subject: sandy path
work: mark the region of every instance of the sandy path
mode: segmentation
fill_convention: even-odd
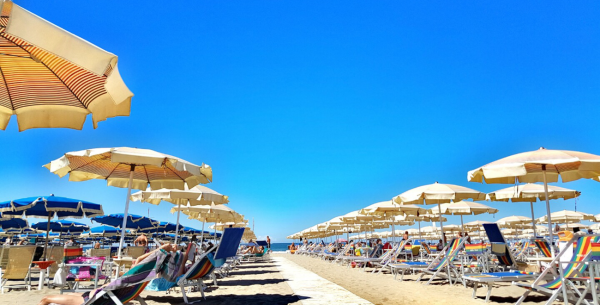
[[[486,292],[486,288],[480,288],[477,293],[478,299],[472,299],[472,288],[465,288],[461,285],[452,285],[436,283],[428,286],[414,281],[416,277],[411,275],[405,277],[406,281],[401,282],[393,279],[391,274],[373,274],[356,269],[347,268],[343,266],[305,256],[299,256],[287,254],[273,254],[277,256],[284,257],[330,281],[375,304],[421,305],[446,304],[465,304],[482,305]],[[525,290],[509,284],[494,287],[490,304],[514,304]],[[543,304],[548,298],[537,294],[531,294],[523,304]]]

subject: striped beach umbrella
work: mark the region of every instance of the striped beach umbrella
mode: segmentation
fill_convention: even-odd
[[[109,186],[128,188],[124,212],[123,223],[128,213],[131,189],[145,190],[149,187],[153,190],[164,189],[181,189],[192,188],[197,185],[209,183],[212,179],[212,170],[210,166],[203,164],[199,166],[176,157],[160,153],[152,150],[123,147],[117,148],[100,148],[71,152],[43,166],[60,177],[69,176],[69,181],[85,181],[95,179],[101,179],[106,180]],[[122,231],[118,254],[121,255],[125,232]]]
[[[24,9],[10,1],[2,1],[0,12],[0,85],[0,129],[5,129],[12,115],[16,115],[20,131],[35,128],[63,128],[82,129],[84,123],[88,114],[91,114],[95,129],[98,122],[112,117],[129,115],[132,94],[122,80],[117,65],[118,57],[68,32]]]

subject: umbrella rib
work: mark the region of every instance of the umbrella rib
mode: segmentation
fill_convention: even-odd
[[[98,161],[104,160],[107,158],[100,158],[84,164],[76,168],[70,170],[69,173],[73,171],[77,170],[83,167],[91,164]],[[111,173],[112,175],[112,170]],[[114,172],[114,169],[113,170]]]
[[[165,162],[165,168],[170,170],[172,172],[183,181],[185,182],[185,179],[182,177],[177,173],[173,170],[169,168],[166,164]]]
[[[143,168],[145,172],[145,175],[147,179],[148,184],[150,184],[150,182],[148,174],[146,167],[146,165],[143,165]]]
[[[40,60],[38,61],[45,67],[63,84],[76,99],[76,100],[80,102],[83,107],[83,108],[87,110],[88,108],[79,98],[67,84],[51,69],[42,61]],[[5,38],[17,46],[21,49],[31,55],[33,61],[34,56],[33,55],[33,54],[21,46],[11,40],[3,34],[1,36]]]
[[[4,84],[6,88],[7,92],[11,105],[13,112],[15,109],[13,101],[8,85],[2,69],[0,66],[0,73],[2,77]]]

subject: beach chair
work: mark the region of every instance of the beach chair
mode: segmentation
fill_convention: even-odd
[[[243,228],[226,228],[223,233],[218,247],[214,257],[215,272],[219,273],[222,276],[228,276],[229,272],[232,268],[232,264],[227,262],[230,258],[236,257],[237,250],[239,247],[243,233],[244,232]],[[213,278],[215,286],[217,285],[216,277],[213,272]],[[268,248],[265,247],[263,255],[268,252]]]
[[[448,249],[446,254],[440,259],[436,262],[434,261],[431,266],[425,269],[419,270],[421,273],[417,279],[417,282],[421,281],[426,274],[432,275],[426,285],[429,285],[434,279],[438,278],[443,278],[447,279],[450,284],[453,285],[452,279],[458,280],[462,280],[460,275],[453,263],[454,260],[465,243],[467,238],[464,237],[455,239]]]
[[[483,224],[484,228],[491,244],[490,250],[492,255],[495,255],[498,259],[499,269],[503,271],[495,272],[484,272],[463,274],[462,277],[464,282],[473,282],[473,292],[472,297],[476,298],[477,290],[480,284],[483,286],[487,286],[487,292],[485,302],[489,302],[491,295],[493,284],[500,282],[506,282],[523,281],[535,279],[536,275],[530,272],[522,272],[517,270],[516,260],[514,258],[497,224]]]
[[[532,291],[540,293],[549,296],[549,298],[546,304],[550,304],[560,296],[566,304],[569,302],[576,302],[582,299],[582,295],[575,285],[573,279],[582,278],[589,265],[588,263],[592,254],[591,247],[592,242],[596,242],[600,235],[585,235],[583,236],[576,236],[571,239],[566,246],[552,261],[551,266],[558,265],[559,275],[552,280],[542,285],[542,283],[546,278],[552,268],[547,268],[531,283],[512,282],[515,285],[527,289],[525,293],[521,296],[515,305],[521,304]],[[567,251],[573,251],[573,261],[564,262],[560,260]],[[574,251],[570,246],[576,243]],[[565,263],[565,267],[559,265]]]
[[[31,267],[36,248],[35,244],[30,246],[13,246],[7,247],[6,252],[8,249],[8,260],[6,268],[0,268],[0,291],[3,295],[5,289],[20,288],[26,288],[31,291]],[[9,281],[25,282],[20,284],[7,285]]]
[[[97,289],[99,280],[105,280],[108,278],[102,274],[102,271],[105,258],[97,257],[84,257],[82,248],[78,246],[74,247],[68,247],[63,249],[63,262],[62,267],[66,274],[66,290],[64,284],[60,290],[61,294],[65,292],[76,292]],[[94,285],[85,287],[80,284],[84,282],[89,282]]]
[[[84,305],[106,305],[111,304],[122,305],[126,304],[135,299],[143,305],[147,305],[145,301],[139,297],[141,293],[151,280],[155,278],[159,272],[163,267],[164,262],[168,255],[167,251],[156,251],[151,254],[141,262],[133,267],[122,276],[113,281],[90,298]]]
[[[140,256],[146,253],[146,247],[142,246],[130,246],[126,248],[125,255],[128,256],[132,257],[134,259],[138,258]]]
[[[402,281],[407,270],[414,272],[424,269],[433,268],[449,254],[449,250],[454,248],[455,244],[456,246],[457,239],[452,239],[437,255],[434,260],[430,262],[418,261],[414,261],[388,264],[388,266],[394,275],[394,279],[397,279],[398,272],[402,270],[400,280]]]
[[[8,263],[8,250],[10,246],[6,245],[3,245],[0,251],[0,267],[1,269],[5,269]]]
[[[516,260],[521,261],[527,261],[528,256],[527,253],[529,250],[529,242],[524,242],[526,243],[522,244],[521,248],[516,251],[515,252],[513,255]]]
[[[483,243],[479,243],[475,244],[464,244],[464,255],[462,256],[462,260],[459,265],[461,269],[461,273],[464,275],[465,271],[473,273],[478,272],[489,272],[489,267],[487,255],[487,249]]]
[[[373,264],[373,268],[372,274],[376,271],[379,273],[388,267],[390,264],[397,263],[397,258],[401,252],[404,248],[404,244],[411,241],[411,239],[407,239],[409,240],[404,240],[397,244],[385,253],[379,258],[374,258],[369,261]]]
[[[191,286],[196,286],[201,293],[203,299],[206,299],[204,294],[205,286],[201,279],[208,276],[215,270],[215,263],[213,255],[210,251],[207,253],[202,254],[199,258],[181,278],[177,283],[181,288],[182,295],[185,303],[190,304],[187,297],[186,292],[186,287]]]

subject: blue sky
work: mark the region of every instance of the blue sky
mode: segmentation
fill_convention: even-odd
[[[59,129],[18,132],[15,118],[0,136],[5,158],[0,158],[3,200],[50,193],[102,203],[107,213],[123,212],[126,189],[107,187],[104,180],[74,183],[57,177],[40,166],[68,151],[99,147],[127,146],[153,149],[197,163],[207,163],[213,167],[214,182],[208,186],[231,197],[230,206],[255,222],[257,236],[270,235],[274,241],[284,241],[285,236],[331,218],[395,196],[411,188],[437,181],[462,185],[488,192],[507,186],[467,183],[467,171],[508,155],[540,148],[575,150],[600,154],[597,122],[600,72],[600,3],[592,1],[567,2],[518,1],[449,3],[442,0],[414,3],[399,1],[295,1],[175,1],[169,2],[113,1],[43,1],[21,0],[17,4],[119,56],[119,70],[134,95],[130,117],[108,119],[95,130],[89,120],[82,131]],[[600,184],[592,181],[575,181],[562,186],[582,191],[577,210],[597,214]],[[153,205],[132,203],[131,212],[174,222],[170,204]],[[529,204],[490,203],[501,210],[496,219],[512,214],[529,216]],[[574,209],[575,200],[552,202],[552,210]],[[538,203],[535,214],[544,215],[544,204]],[[200,223],[185,219],[184,224],[200,228]],[[465,221],[478,219],[493,220],[492,216],[469,217]],[[459,223],[459,217],[450,217],[450,223]]]

